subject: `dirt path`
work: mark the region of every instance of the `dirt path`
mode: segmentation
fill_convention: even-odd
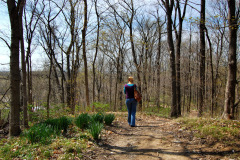
[[[126,121],[127,116],[126,112],[117,117],[113,124],[113,126],[107,127],[102,136],[102,140],[98,144],[93,151],[89,151],[85,156],[85,159],[110,160],[176,160],[204,159],[231,159],[231,154],[237,153],[231,148],[227,147],[223,147],[219,144],[210,147],[206,145],[204,140],[195,138],[187,132],[185,133],[176,122],[171,120],[162,118],[137,114],[136,119],[137,127],[129,127]]]

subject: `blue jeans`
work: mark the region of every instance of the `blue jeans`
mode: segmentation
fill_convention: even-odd
[[[126,99],[126,103],[128,111],[128,124],[132,126],[135,126],[135,117],[136,113],[137,101],[133,98],[128,98],[130,99]]]

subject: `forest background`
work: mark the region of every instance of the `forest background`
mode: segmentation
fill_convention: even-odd
[[[230,118],[239,119],[238,101],[239,93],[237,62],[239,49],[237,48],[239,4],[234,1],[216,0],[205,1],[185,0],[166,1],[162,0],[149,1],[145,0],[86,0],[82,1],[74,0],[32,0],[6,1],[2,0],[0,4],[3,9],[1,15],[10,16],[6,25],[1,25],[0,37],[3,54],[10,55],[9,65],[3,61],[0,81],[1,101],[1,120],[10,117],[10,135],[20,135],[20,121],[26,127],[31,120],[33,111],[40,110],[39,118],[49,118],[58,112],[76,114],[81,112],[102,110],[107,111],[125,111],[125,96],[123,92],[123,87],[130,75],[135,77],[135,82],[143,96],[142,100],[138,105],[138,111],[153,111],[157,113],[163,110],[167,110],[169,116],[176,117],[189,114],[190,110],[198,110],[198,116]]]

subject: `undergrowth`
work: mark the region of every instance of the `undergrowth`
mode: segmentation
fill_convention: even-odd
[[[76,117],[76,118],[64,116],[57,118],[48,119],[44,121],[34,124],[28,129],[24,129],[20,137],[13,137],[8,139],[6,138],[0,139],[0,159],[8,160],[9,159],[70,159],[83,158],[83,154],[87,148],[91,148],[91,145],[93,145],[92,141],[97,140],[101,138],[101,133],[104,126],[104,122],[105,116],[109,118],[109,114],[103,114],[102,112],[93,114],[83,113]]]
[[[227,144],[231,144],[236,142],[236,140],[240,138],[240,123],[239,121],[225,120],[217,119],[197,118],[179,118],[177,121],[179,122],[183,130],[190,131],[197,137],[206,139],[210,142],[215,141],[219,141],[223,142]]]
[[[152,107],[144,108],[144,112],[149,115],[154,115],[166,118],[168,118],[170,114],[170,108],[164,107],[160,107],[154,106]]]

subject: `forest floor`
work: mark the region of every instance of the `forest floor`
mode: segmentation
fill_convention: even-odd
[[[137,113],[136,118],[136,127],[130,127],[127,122],[127,112],[123,113],[118,113],[114,121],[112,126],[107,126],[103,132],[101,139],[99,142],[91,144],[92,146],[87,152],[83,154],[84,159],[111,160],[179,160],[202,159],[200,160],[210,159],[214,160],[221,159],[227,160],[240,159],[240,150],[239,146],[230,146],[223,143],[225,142],[220,142],[208,143],[206,139],[198,138],[194,136],[192,132],[182,129],[180,124],[178,121],[159,117],[155,116],[150,116],[145,114]]]

